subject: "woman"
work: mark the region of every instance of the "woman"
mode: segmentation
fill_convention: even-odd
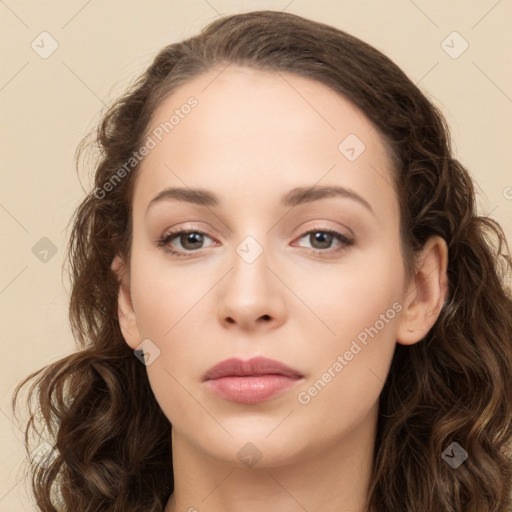
[[[222,18],[210,24],[196,37],[165,47],[135,84],[108,110],[96,134],[102,154],[95,173],[95,186],[76,211],[68,255],[73,284],[69,316],[81,350],[29,376],[43,425],[56,435],[44,464],[34,464],[33,488],[40,511],[296,510],[509,512],[511,508],[512,463],[512,299],[505,285],[512,263],[503,231],[494,220],[476,215],[474,187],[468,173],[452,154],[445,119],[395,64],[371,46],[335,28],[281,12],[260,11]]]

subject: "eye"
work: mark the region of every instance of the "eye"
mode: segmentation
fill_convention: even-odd
[[[205,237],[211,239],[207,234],[199,230],[176,230],[166,234],[157,241],[157,246],[162,247],[168,252],[174,255],[188,257],[190,252],[196,252],[203,248],[202,245]],[[175,250],[171,244],[176,239],[183,248],[179,250]]]
[[[319,255],[326,253],[331,254],[336,254],[344,250],[349,246],[353,244],[354,240],[339,232],[333,229],[327,228],[320,228],[311,230],[302,235],[299,240],[305,238],[310,241],[311,247],[307,252],[312,254]],[[339,247],[332,249],[331,247],[334,241],[338,241]]]
[[[214,240],[204,232],[196,229],[190,230],[181,229],[172,231],[165,234],[157,241],[156,245],[172,255],[180,257],[193,257],[193,252],[200,253],[204,246],[205,237],[211,240]],[[308,238],[312,246],[311,248],[306,247],[308,254],[319,255],[330,255],[337,254],[353,244],[354,240],[339,232],[333,229],[327,228],[317,228],[309,231],[303,234],[299,239]],[[337,241],[339,246],[332,249],[332,244]],[[172,242],[177,242],[182,247],[176,247]]]

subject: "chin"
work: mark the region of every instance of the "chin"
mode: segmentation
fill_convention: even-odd
[[[226,423],[222,423],[233,437],[229,437],[223,430],[215,429],[217,435],[211,435],[206,439],[202,435],[201,447],[213,458],[227,464],[239,467],[253,468],[266,468],[282,466],[294,463],[303,458],[308,456],[308,451],[312,451],[313,447],[303,443],[299,436],[295,435],[279,426],[279,421],[273,423],[272,428],[254,428],[254,424],[251,428],[239,428],[227,427]]]

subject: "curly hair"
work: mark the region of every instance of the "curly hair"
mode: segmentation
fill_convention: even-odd
[[[350,101],[370,119],[388,147],[394,164],[394,183],[399,198],[401,243],[405,266],[410,276],[416,255],[430,236],[439,235],[448,245],[448,296],[436,322],[422,341],[411,346],[397,344],[387,379],[380,395],[376,442],[368,501],[368,512],[510,512],[512,500],[512,296],[507,284],[512,268],[512,259],[503,230],[495,220],[477,214],[474,185],[468,171],[453,156],[448,125],[440,112],[394,62],[372,46],[334,27],[284,12],[258,11],[218,18],[193,37],[164,47],[145,70],[107,110],[97,128],[81,141],[76,153],[77,165],[84,150],[94,143],[100,150],[94,177],[94,186],[75,211],[66,257],[72,282],[69,316],[78,351],[29,375],[17,386],[11,402],[15,411],[20,388],[33,379],[29,392],[30,417],[25,432],[27,450],[30,431],[44,437],[37,424],[42,424],[53,448],[53,459],[31,468],[33,491],[40,511],[107,512],[161,512],[173,491],[171,426],[152,394],[146,371],[123,339],[119,324],[117,304],[119,281],[110,265],[118,253],[129,262],[132,231],[131,206],[138,164],[106,194],[98,192],[141,146],[153,114],[164,99],[179,86],[211,70],[220,70],[231,64],[278,73],[288,72],[321,82]],[[442,452],[455,441],[470,455],[456,471],[442,460]]]

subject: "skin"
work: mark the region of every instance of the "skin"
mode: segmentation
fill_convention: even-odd
[[[193,95],[199,103],[145,158],[138,174],[133,201],[133,239],[130,266],[119,255],[111,265],[122,281],[119,292],[119,319],[124,338],[133,350],[148,337],[161,353],[146,369],[156,399],[172,425],[175,489],[165,511],[326,511],[363,512],[370,479],[379,397],[387,375],[396,343],[411,344],[419,342],[435,322],[447,293],[447,248],[442,238],[431,238],[418,258],[414,277],[407,280],[399,243],[399,202],[392,184],[392,171],[386,148],[372,123],[348,101],[321,83],[287,73],[271,73],[233,66],[198,77],[174,91],[155,111],[148,134]],[[212,394],[201,381],[208,368],[229,357],[247,359],[259,355],[276,359],[300,371],[305,377],[289,390],[266,401],[251,405],[232,402]],[[366,327],[373,326],[395,303],[401,308],[355,356],[307,404],[298,401],[298,393],[309,390]],[[339,185],[354,191],[370,203],[373,213],[352,198],[330,197],[290,208],[279,205],[281,195],[296,186]],[[156,203],[145,213],[151,199],[168,186],[203,188],[214,192],[222,199],[219,207],[207,207],[170,199]],[[171,242],[173,249],[192,255],[186,259],[171,255],[155,242],[172,227],[207,232],[195,250],[183,236]],[[343,244],[335,239],[321,246],[308,231],[328,228],[354,238],[354,243],[334,253]],[[367,147],[355,161],[349,161],[337,147],[348,134],[355,134]],[[247,236],[252,236],[264,250],[254,262],[248,264],[235,250]],[[261,457],[251,468],[236,453],[250,441]],[[317,256],[307,252],[311,248],[320,250]]]

